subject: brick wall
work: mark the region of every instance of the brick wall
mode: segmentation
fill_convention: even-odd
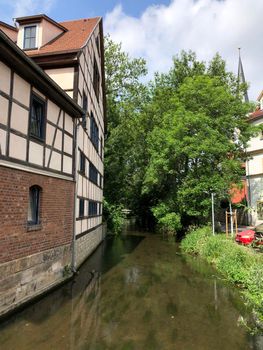
[[[40,175],[0,166],[0,263],[2,263],[37,253],[43,251],[71,243],[72,239],[73,223],[74,183],[70,181]],[[41,186],[40,207],[40,215],[41,229],[29,232],[27,224],[29,193],[29,188],[34,185]]]

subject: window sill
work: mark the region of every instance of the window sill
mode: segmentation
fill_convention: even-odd
[[[42,224],[32,224],[28,223],[27,226],[27,232],[36,231],[42,230]]]
[[[101,216],[102,216],[102,214],[99,214],[95,215],[91,215],[87,216],[79,217],[76,218],[76,221],[78,221],[86,219],[95,218]]]
[[[41,144],[44,144],[45,141],[44,138],[41,138],[37,136],[30,133],[30,138],[31,140]]]
[[[77,221],[83,220],[88,218],[88,216],[80,216],[76,218],[76,222]]]

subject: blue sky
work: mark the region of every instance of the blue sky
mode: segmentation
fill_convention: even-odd
[[[196,52],[198,58],[209,62],[217,52],[226,60],[228,69],[237,74],[238,58],[238,47],[242,48],[241,52],[246,79],[250,84],[249,97],[254,101],[263,88],[263,51],[262,47],[263,27],[259,24],[262,22],[263,0],[127,0],[120,1],[112,0],[0,0],[0,20],[12,23],[12,18],[40,13],[44,13],[58,21],[62,21],[87,17],[104,16],[104,33],[109,33],[114,41],[121,42],[124,50],[134,57],[144,57],[147,62],[149,74],[147,78],[152,78],[156,71],[163,72],[168,71],[172,64],[172,58],[183,50],[192,50]]]
[[[84,17],[103,16],[108,12],[112,11],[115,6],[121,4],[123,8],[124,12],[132,16],[140,16],[143,12],[149,5],[158,4],[168,4],[171,2],[168,0],[127,0],[123,1],[109,0],[86,1],[80,0],[70,1],[58,1],[54,4],[54,8],[51,10],[50,14],[61,20],[63,19]]]
[[[168,5],[171,0],[127,0],[123,1],[109,0],[99,0],[95,1],[87,0],[66,0],[62,1],[56,0],[45,0],[41,1],[37,0],[0,0],[0,9],[1,19],[9,22],[10,24],[13,16],[19,16],[29,14],[28,10],[32,9],[34,13],[44,12],[53,18],[59,21],[86,17],[105,16],[105,14],[112,11],[116,5],[121,5],[125,13],[132,16],[139,17],[148,6],[161,4]]]

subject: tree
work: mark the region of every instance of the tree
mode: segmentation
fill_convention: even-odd
[[[132,58],[126,53],[122,51],[121,44],[115,44],[109,37],[105,37],[105,61],[106,83],[107,111],[107,136],[105,146],[105,196],[107,201],[112,204],[122,204],[129,207],[129,200],[136,186],[137,169],[135,167],[134,158],[136,155],[136,148],[139,144],[137,140],[140,127],[138,121],[142,105],[147,98],[147,87],[140,80],[147,72],[145,59],[137,58]]]
[[[149,156],[149,162],[145,173],[143,193],[156,193],[156,204],[152,207],[153,212],[159,223],[165,225],[165,217],[170,224],[172,213],[177,224],[179,215],[182,224],[186,225],[192,222],[202,222],[208,218],[211,203],[209,193],[213,192],[217,194],[217,198],[226,196],[233,183],[239,183],[242,173],[241,163],[245,158],[244,150],[252,132],[246,116],[250,106],[242,102],[241,96],[237,95],[237,82],[233,74],[226,72],[224,61],[217,54],[207,67],[201,62],[196,62],[195,54],[182,52],[181,57],[175,58],[173,67],[166,77],[158,78],[152,103],[152,112],[158,111],[158,115],[154,116],[158,121],[152,131],[148,134],[147,141]],[[239,130],[239,138],[235,136]],[[166,106],[160,110],[159,106]]]
[[[132,59],[121,50],[121,46],[113,43],[108,37],[106,41],[106,77],[108,105],[108,136],[105,156],[106,172],[106,199],[111,203],[123,204],[145,219],[151,212],[158,224],[169,232],[178,230],[192,223],[199,223],[208,220],[210,205],[210,192],[215,192],[218,198],[227,196],[232,184],[238,184],[242,174],[241,164],[245,158],[245,147],[253,131],[247,121],[247,116],[250,106],[242,101],[242,86],[238,88],[238,82],[234,75],[226,71],[226,64],[217,53],[209,64],[197,60],[195,53],[183,51],[180,55],[175,57],[171,70],[166,74],[156,74],[154,81],[144,85],[140,79],[146,72],[146,62],[141,59]]]

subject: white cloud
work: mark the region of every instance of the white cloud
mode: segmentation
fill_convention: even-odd
[[[114,41],[122,42],[124,50],[128,51],[131,55],[144,57],[148,61],[149,74],[151,78],[154,71],[167,71],[172,65],[172,56],[179,53],[182,49],[187,50],[191,49],[196,52],[199,58],[209,61],[217,51],[227,62],[229,68],[236,74],[238,62],[238,47],[242,48],[242,58],[246,79],[251,85],[249,93],[251,99],[256,99],[263,86],[263,51],[262,46],[263,28],[261,24],[263,9],[263,0],[220,0],[172,0],[169,5],[157,5],[148,7],[139,18],[130,16],[123,12],[121,5],[116,6],[105,18],[105,32],[110,34]]]
[[[12,17],[13,18],[30,15],[32,14],[47,13],[50,11],[54,4],[56,0],[15,0],[11,1],[5,0],[0,0],[0,7],[4,8],[3,15],[1,15],[1,20],[6,20],[7,18],[7,22],[10,22]]]
[[[53,6],[54,0],[16,0],[12,2],[12,6],[14,10],[13,12],[15,19],[16,17],[25,16],[29,14],[27,13],[34,13],[36,14],[41,13],[45,13],[49,12],[52,6]]]

